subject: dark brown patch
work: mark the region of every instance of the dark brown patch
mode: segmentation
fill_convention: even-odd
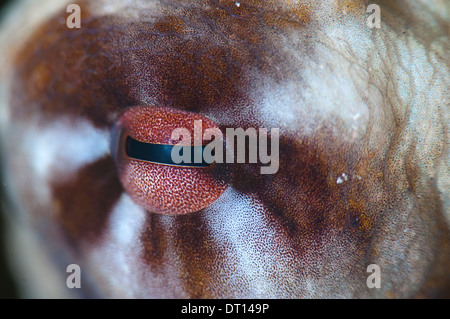
[[[425,282],[416,296],[416,298],[441,298],[450,299],[450,273],[449,269],[450,261],[450,233],[449,226],[442,213],[443,209],[442,204],[436,193],[432,193],[431,198],[428,198],[429,203],[426,203],[430,206],[435,206],[435,209],[430,211],[431,215],[436,223],[435,232],[438,238],[437,247],[431,247],[428,249],[435,249],[434,261],[427,274]],[[436,185],[430,185],[433,189]]]
[[[282,78],[284,69],[276,70],[275,65],[282,66],[283,53],[271,44],[266,33],[269,27],[260,19],[263,13],[275,19],[283,14],[255,8],[251,10],[244,4],[239,9],[239,14],[234,13],[236,6],[227,1],[228,5],[221,4],[209,9],[193,9],[186,12],[183,20],[168,14],[154,24],[142,22],[130,24],[126,27],[132,33],[125,45],[126,49],[118,53],[124,66],[128,70],[125,81],[129,84],[132,95],[145,101],[148,97],[149,103],[204,113],[210,111],[238,109],[253,104],[248,96],[251,80],[246,72],[257,71],[264,75]],[[296,27],[302,27],[298,21]],[[275,25],[270,32],[275,32]]]
[[[327,233],[336,230],[344,236],[357,243],[362,250],[368,245],[376,219],[384,208],[385,202],[380,202],[370,199],[371,185],[382,182],[377,180],[376,169],[368,169],[369,174],[360,172],[357,167],[365,157],[357,158],[356,154],[364,153],[359,145],[350,145],[337,140],[335,136],[324,126],[322,130],[318,130],[314,139],[305,136],[296,138],[280,137],[280,169],[275,175],[259,175],[259,169],[236,168],[240,171],[234,175],[242,177],[234,183],[235,188],[241,192],[246,193],[251,192],[256,193],[272,213],[279,217],[291,237],[288,241],[296,247],[300,257],[309,250],[308,243],[313,242],[326,246]],[[348,179],[339,184],[335,181],[345,172]]]
[[[111,125],[114,119],[110,115],[116,113],[125,106],[135,104],[127,95],[124,83],[120,64],[115,61],[114,53],[115,41],[121,31],[116,29],[110,18],[91,16],[85,5],[83,9],[82,29],[68,29],[66,25],[60,22],[60,17],[65,16],[62,12],[38,29],[16,59],[16,81],[13,90],[12,108],[14,117],[26,119],[37,114],[42,114],[46,121],[67,114],[88,118],[97,126]]]
[[[25,118],[37,113],[42,113],[48,118],[68,114],[89,118],[97,126],[110,126],[114,119],[111,115],[118,113],[121,108],[151,101],[159,106],[167,106],[188,110],[205,111],[209,108],[236,108],[252,102],[246,99],[248,80],[244,78],[243,70],[259,69],[261,74],[282,77],[287,70],[275,70],[274,65],[282,66],[280,52],[267,38],[267,33],[280,32],[282,28],[287,28],[285,16],[289,17],[289,28],[300,27],[308,20],[308,12],[304,7],[292,9],[294,12],[278,12],[274,9],[260,7],[257,3],[248,2],[237,8],[234,1],[225,1],[218,3],[212,2],[211,7],[186,10],[184,18],[167,14],[154,24],[144,21],[132,22],[106,16],[99,17],[89,13],[89,5],[83,5],[82,29],[68,29],[60,19],[65,13],[61,12],[35,32],[28,44],[16,59],[16,83],[12,103],[15,117]]]
[[[221,259],[221,252],[214,243],[214,240],[210,234],[202,217],[202,214],[197,214],[182,216],[176,223],[176,229],[174,235],[177,251],[184,252],[190,252],[180,254],[182,265],[185,271],[181,274],[186,292],[193,298],[208,298],[216,293],[211,288],[216,286],[214,281],[216,272],[219,266],[218,263]]]
[[[195,213],[187,215],[177,216],[170,216],[168,221],[166,217],[156,214],[149,213],[146,223],[147,231],[143,232],[140,238],[142,244],[144,248],[143,259],[151,271],[158,274],[162,274],[168,269],[168,265],[175,266],[171,257],[166,254],[169,245],[173,245],[174,249],[178,254],[179,261],[184,271],[177,275],[184,283],[184,289],[191,298],[207,298],[215,294],[210,288],[216,285],[213,281],[215,271],[220,263],[220,254],[205,224],[201,213]],[[173,229],[167,229],[167,222],[172,224]],[[160,218],[166,218],[166,222],[162,223]]]
[[[154,271],[161,271],[161,268],[164,268],[164,264],[167,260],[165,255],[168,243],[168,239],[172,237],[165,229],[160,219],[162,215],[154,214],[149,214],[145,221],[146,227],[140,238],[144,249],[143,258],[146,261],[152,261],[147,265]]]
[[[66,183],[53,185],[54,204],[57,209],[60,222],[70,242],[76,247],[81,240],[93,241],[101,236],[105,228],[107,219],[111,212],[113,206],[120,196],[123,191],[115,171],[115,166],[109,157],[86,166],[77,172],[75,179]]]

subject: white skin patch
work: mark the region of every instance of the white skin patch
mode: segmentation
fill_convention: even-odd
[[[88,121],[78,120],[74,123],[69,119],[60,119],[42,128],[34,127],[29,128],[25,139],[26,143],[23,147],[23,152],[28,152],[30,157],[33,158],[33,170],[38,177],[47,180],[51,178],[52,174],[58,175],[63,173],[67,175],[74,173],[80,168],[87,164],[91,163],[109,154],[109,131],[96,129]]]
[[[91,247],[91,251],[88,254],[88,267],[94,278],[103,284],[98,287],[103,287],[106,293],[109,297],[126,298],[168,298],[164,294],[168,285],[173,286],[173,291],[177,292],[177,288],[180,297],[184,298],[188,297],[181,290],[183,286],[181,281],[177,282],[173,280],[169,282],[163,277],[151,272],[142,261],[142,255],[143,249],[140,238],[144,231],[145,219],[148,213],[141,207],[134,202],[127,194],[123,193],[113,209],[109,221],[108,229],[105,233],[100,244]],[[166,265],[169,272],[172,265]],[[171,226],[168,220],[165,226]],[[89,248],[89,242],[85,244]]]
[[[154,12],[160,8],[158,1],[138,0],[97,0],[89,2],[90,10],[102,15],[113,15],[120,16],[122,15],[127,17],[127,19],[136,19],[141,16],[143,12]]]
[[[140,263],[139,257],[141,249],[139,246],[139,237],[143,224],[145,213],[144,209],[133,202],[129,196],[124,193],[114,207],[110,217],[108,229],[102,240],[102,244],[94,247],[88,257],[89,263],[89,267],[93,267],[93,273],[100,276],[100,280],[105,282],[105,287],[108,287],[119,296],[127,298],[135,297],[138,293],[131,288],[135,287],[140,291],[140,283],[137,274],[140,273],[138,266]]]
[[[61,182],[72,177],[84,166],[110,154],[109,145],[110,134],[108,130],[100,130],[92,126],[89,121],[81,120],[74,121],[72,118],[60,118],[52,122],[48,123],[43,127],[39,126],[34,122],[29,123],[24,127],[17,125],[11,126],[7,129],[10,134],[23,135],[21,144],[10,146],[17,149],[16,155],[23,159],[27,159],[26,163],[27,167],[23,168],[23,176],[17,176],[14,178],[21,178],[25,182],[31,185],[36,185],[36,189],[37,199],[42,203],[46,203],[50,202],[50,190],[48,186],[55,181]],[[16,165],[13,159],[10,165]]]
[[[215,244],[223,249],[224,253],[230,256],[225,260],[234,260],[237,264],[230,264],[222,268],[219,279],[229,278],[234,283],[230,286],[238,285],[247,298],[278,298],[289,297],[286,290],[286,295],[273,293],[277,291],[283,291],[279,286],[291,286],[293,279],[283,275],[283,272],[277,270],[295,267],[295,261],[292,257],[289,246],[280,251],[278,243],[283,234],[282,230],[278,229],[278,225],[270,224],[266,219],[263,205],[249,196],[240,194],[230,186],[225,193],[215,202],[206,209],[205,215],[207,224],[214,236]],[[278,281],[273,280],[275,275],[280,276]],[[263,231],[265,236],[260,236]]]
[[[290,74],[288,78],[280,82],[274,82],[269,79],[264,79],[264,84],[253,96],[260,106],[257,111],[259,118],[263,120],[266,127],[280,127],[286,133],[313,135],[318,122],[325,120],[334,123],[336,118],[342,121],[349,134],[344,136],[352,140],[363,137],[369,125],[370,108],[379,101],[378,97],[380,93],[371,89],[372,85],[369,72],[366,68],[368,55],[373,48],[374,44],[367,40],[367,30],[363,29],[356,23],[352,24],[349,22],[344,31],[335,31],[334,38],[325,33],[335,28],[322,26],[327,31],[319,35],[325,39],[314,44],[308,39],[293,35],[285,42],[286,50],[291,48],[301,49],[288,51],[292,56]],[[313,46],[314,58],[303,52],[303,47]],[[368,105],[366,96],[370,94],[372,96]]]

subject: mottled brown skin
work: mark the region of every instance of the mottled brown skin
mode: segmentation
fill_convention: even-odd
[[[143,104],[169,107],[201,114],[212,119],[221,127],[264,127],[257,99],[249,93],[262,86],[267,79],[279,84],[288,81],[304,81],[298,70],[307,69],[307,65],[295,65],[291,50],[281,50],[280,36],[297,32],[303,40],[299,54],[307,57],[316,55],[315,45],[314,4],[288,5],[272,1],[242,1],[238,8],[233,1],[183,2],[185,7],[165,3],[154,12],[143,12],[138,21],[116,15],[97,15],[87,2],[79,1],[83,11],[82,29],[70,30],[58,21],[63,13],[40,26],[15,59],[12,92],[12,119],[27,123],[39,112],[42,122],[65,115],[88,119],[97,128],[110,129],[119,113],[126,107]],[[233,189],[256,200],[255,209],[263,211],[266,222],[277,235],[277,249],[294,261],[291,268],[265,269],[269,283],[276,288],[267,296],[282,297],[425,297],[450,296],[448,267],[450,263],[449,231],[441,196],[434,180],[424,176],[418,164],[419,152],[412,143],[405,153],[394,153],[407,117],[400,113],[388,124],[385,138],[372,137],[370,127],[363,137],[351,142],[342,137],[348,135],[342,120],[337,116],[315,122],[314,134],[304,134],[300,118],[298,134],[287,134],[281,129],[279,171],[273,175],[261,175],[257,164],[234,164]],[[166,288],[163,296],[202,298],[253,296],[239,286],[240,274],[227,245],[217,244],[214,232],[204,221],[207,216],[215,213],[212,208],[187,215],[167,217],[148,212],[140,241],[144,249],[140,259],[147,269],[161,276]],[[114,166],[109,156],[82,168],[75,179],[50,182],[56,218],[52,223],[50,234],[63,232],[67,244],[83,267],[87,245],[93,245],[102,238],[111,208],[123,192]],[[400,254],[400,260],[391,262],[398,246],[392,251],[388,242],[401,237],[404,229],[401,223],[405,209],[416,230],[423,230],[423,236],[406,242],[405,250],[411,249],[411,254]],[[356,1],[336,1],[336,13],[345,8],[349,19],[364,17],[367,3]],[[366,267],[373,263],[381,264],[384,289],[368,290]],[[409,18],[402,10],[386,1],[381,3],[385,20],[399,33],[393,16],[405,21]],[[39,220],[48,207],[33,206],[33,195],[25,206]],[[309,293],[305,280],[323,281],[322,291]],[[335,182],[341,172],[352,172],[352,179],[343,185]],[[171,242],[181,265],[175,273],[172,253],[167,252]],[[258,250],[271,258],[278,256],[267,247],[261,246]],[[386,101],[392,100],[388,88],[380,87],[380,92]],[[181,280],[183,286],[176,289],[170,284],[173,277]],[[103,289],[98,287],[86,292],[102,295]],[[221,276],[221,270],[226,268],[234,277]],[[258,226],[248,225],[249,233]],[[445,147],[436,157],[447,152]],[[173,227],[166,228],[168,219]]]

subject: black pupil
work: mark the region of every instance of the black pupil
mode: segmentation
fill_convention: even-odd
[[[181,146],[179,153],[182,156],[186,152],[190,151],[190,161],[175,163],[172,158],[172,149],[177,146],[175,145],[146,143],[138,141],[128,136],[126,140],[126,153],[128,157],[138,160],[161,164],[185,167],[206,167],[211,165],[211,163],[206,162],[203,157],[203,152],[206,146],[207,145],[197,146]],[[199,163],[195,161],[195,153],[198,153],[197,157],[202,159]],[[211,152],[214,157],[214,150]]]

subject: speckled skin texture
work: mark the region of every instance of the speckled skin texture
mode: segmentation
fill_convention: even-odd
[[[137,106],[128,109],[118,117],[112,132],[116,137],[111,142],[115,161],[119,177],[125,190],[134,200],[148,211],[171,215],[178,215],[196,212],[208,206],[218,198],[227,188],[232,176],[230,165],[223,163],[214,163],[210,166],[201,168],[181,167],[153,163],[132,159],[126,155],[124,139],[129,136],[140,142],[159,144],[188,146],[208,144],[209,140],[202,141],[205,131],[213,128],[218,129],[217,125],[207,118],[198,114],[168,108]],[[177,129],[187,129],[190,133],[190,138],[184,137],[174,140],[171,135]],[[201,120],[198,132],[194,132],[196,120]]]
[[[65,7],[32,28],[25,37],[20,26],[3,31],[0,40],[3,99],[2,131],[8,189],[15,209],[50,254],[56,278],[52,284],[65,291],[65,266],[77,262],[85,274],[81,296],[157,298],[255,298],[388,298],[449,296],[450,278],[448,124],[448,8],[444,1],[379,1],[383,21],[380,29],[367,27],[367,1],[241,1],[239,6],[233,1],[151,1],[99,0],[78,2],[82,10],[82,29],[68,29],[64,23]],[[233,164],[233,177],[226,191],[208,206],[195,213],[177,216],[157,214],[136,204],[124,190],[109,150],[109,137],[115,121],[125,109],[138,105],[182,110],[210,119],[221,128],[280,128],[280,165],[277,174],[261,175],[257,165]],[[366,284],[369,264],[379,264],[381,271],[381,289],[369,289]]]

